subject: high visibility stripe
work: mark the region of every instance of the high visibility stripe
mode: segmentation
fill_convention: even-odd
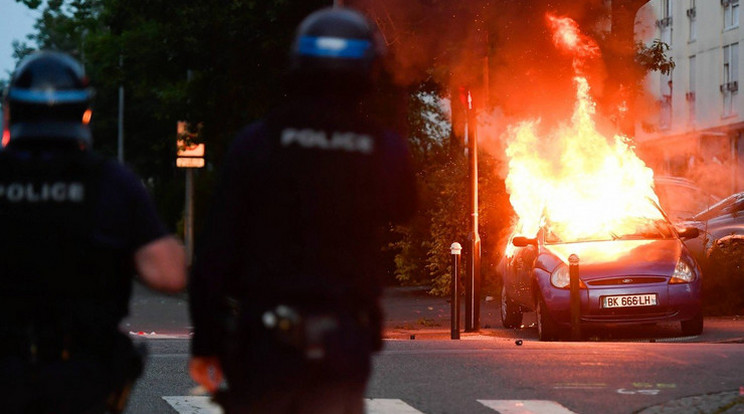
[[[17,89],[11,88],[8,93],[8,99],[29,103],[38,104],[54,104],[77,103],[82,103],[87,102],[91,97],[89,90],[45,90]]]
[[[303,36],[299,39],[298,52],[301,55],[319,57],[336,58],[359,59],[363,58],[368,50],[372,49],[372,42],[362,39],[353,39],[334,37],[323,37]]]
[[[532,413],[539,414],[576,414],[554,401],[542,400],[478,400],[481,404],[502,414],[528,414]]]

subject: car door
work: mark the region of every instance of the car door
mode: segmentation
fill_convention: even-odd
[[[518,248],[520,250],[515,254],[514,267],[514,298],[520,305],[531,308],[534,304],[533,296],[531,290],[532,284],[531,282],[538,250],[536,245],[531,244],[524,247]]]

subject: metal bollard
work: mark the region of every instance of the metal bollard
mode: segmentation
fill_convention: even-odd
[[[456,242],[451,244],[452,264],[451,291],[451,339],[460,339],[460,315],[459,280],[461,254],[462,248],[460,244]]]
[[[571,339],[577,341],[581,339],[580,312],[580,292],[579,269],[579,257],[575,254],[571,254],[569,258],[570,296],[571,335]]]

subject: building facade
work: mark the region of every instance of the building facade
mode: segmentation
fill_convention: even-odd
[[[649,116],[639,117],[636,127],[636,141],[640,153],[658,175],[672,175],[690,178],[712,193],[721,196],[744,190],[744,92],[740,91],[744,30],[740,26],[740,13],[739,0],[652,0],[639,11],[636,27],[639,39],[648,42],[657,38],[671,47],[668,53],[677,65],[668,76],[654,71],[647,76],[646,86],[649,97],[646,103]]]

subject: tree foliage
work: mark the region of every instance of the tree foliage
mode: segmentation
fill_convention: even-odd
[[[415,162],[421,208],[413,222],[395,229],[401,236],[400,240],[391,245],[398,253],[396,257],[396,278],[404,284],[425,284],[431,286],[431,293],[440,295],[449,294],[451,279],[451,262],[450,245],[455,241],[467,247],[470,212],[468,200],[469,183],[467,159],[464,149],[453,135],[449,121],[450,116],[445,113],[442,106],[447,101],[440,101],[436,92],[425,87],[411,94],[408,124],[410,128],[409,139]],[[508,203],[503,180],[495,173],[501,169],[498,161],[481,151],[479,155],[479,204],[480,234],[482,241],[482,275],[487,288],[495,278],[495,266],[500,256],[500,243],[502,229],[507,228],[511,215],[503,209]]]
[[[192,125],[204,125],[198,140],[206,143],[208,166],[217,165],[235,133],[240,127],[262,115],[266,108],[281,97],[282,70],[296,24],[311,11],[328,5],[328,1],[310,0],[296,3],[286,0],[218,1],[178,0],[16,0],[31,8],[40,8],[42,12],[29,43],[21,41],[15,45],[16,57],[21,58],[36,48],[67,51],[83,61],[97,93],[94,105],[93,130],[96,150],[109,155],[116,154],[119,87],[123,87],[125,98],[124,121],[124,151],[126,163],[144,178],[154,195],[163,218],[174,230],[183,209],[183,173],[175,168],[176,124],[179,120],[190,121]],[[212,168],[197,173],[197,190],[212,180]],[[206,198],[208,194],[196,193],[199,198]],[[197,199],[197,208],[205,203]]]
[[[126,163],[145,179],[157,202],[160,213],[173,231],[177,229],[182,216],[184,183],[182,171],[175,168],[176,122],[183,119],[194,126],[195,140],[206,143],[208,168],[196,174],[196,216],[197,228],[214,181],[213,167],[218,165],[237,129],[262,115],[268,107],[282,99],[282,71],[296,25],[311,11],[330,5],[330,0],[213,0],[15,0],[42,13],[28,42],[15,42],[15,57],[20,59],[37,47],[67,51],[82,60],[97,91],[93,129],[96,150],[112,156],[116,153],[120,86],[125,91],[124,146]],[[431,285],[435,294],[447,293],[450,281],[450,243],[457,241],[466,246],[469,213],[467,199],[467,161],[456,130],[453,134],[450,125],[457,114],[444,114],[439,99],[452,95],[451,84],[478,86],[480,73],[466,68],[481,68],[483,56],[490,53],[494,65],[510,68],[504,47],[516,41],[507,35],[521,26],[532,28],[521,19],[503,20],[501,7],[487,7],[487,1],[474,8],[471,3],[442,0],[380,2],[376,0],[348,1],[366,7],[382,29],[392,53],[408,60],[394,60],[407,69],[393,80],[404,83],[403,89],[386,81],[372,107],[395,126],[407,129],[414,158],[421,199],[419,214],[409,225],[396,228],[390,248],[395,254],[396,278],[403,283]],[[499,243],[511,217],[503,180],[497,176],[500,162],[481,151],[479,172],[480,200],[479,212],[483,252],[482,271],[487,282],[503,247]],[[663,44],[641,50],[641,64],[662,66]],[[510,11],[527,19],[538,15],[545,3],[529,2]],[[490,23],[508,24],[501,38],[485,29]],[[438,50],[432,61],[416,58],[425,47]],[[428,42],[420,33],[435,31],[436,42]],[[640,0],[634,0],[623,2],[635,11]],[[464,28],[477,28],[475,37]],[[397,7],[376,7],[385,2]],[[408,108],[399,105],[407,96]],[[525,59],[524,67],[534,63]]]
[[[637,64],[642,68],[644,72],[653,71],[657,71],[665,75],[669,75],[675,67],[675,63],[672,58],[667,56],[670,46],[656,38],[649,46],[641,42],[637,43],[635,59]]]

